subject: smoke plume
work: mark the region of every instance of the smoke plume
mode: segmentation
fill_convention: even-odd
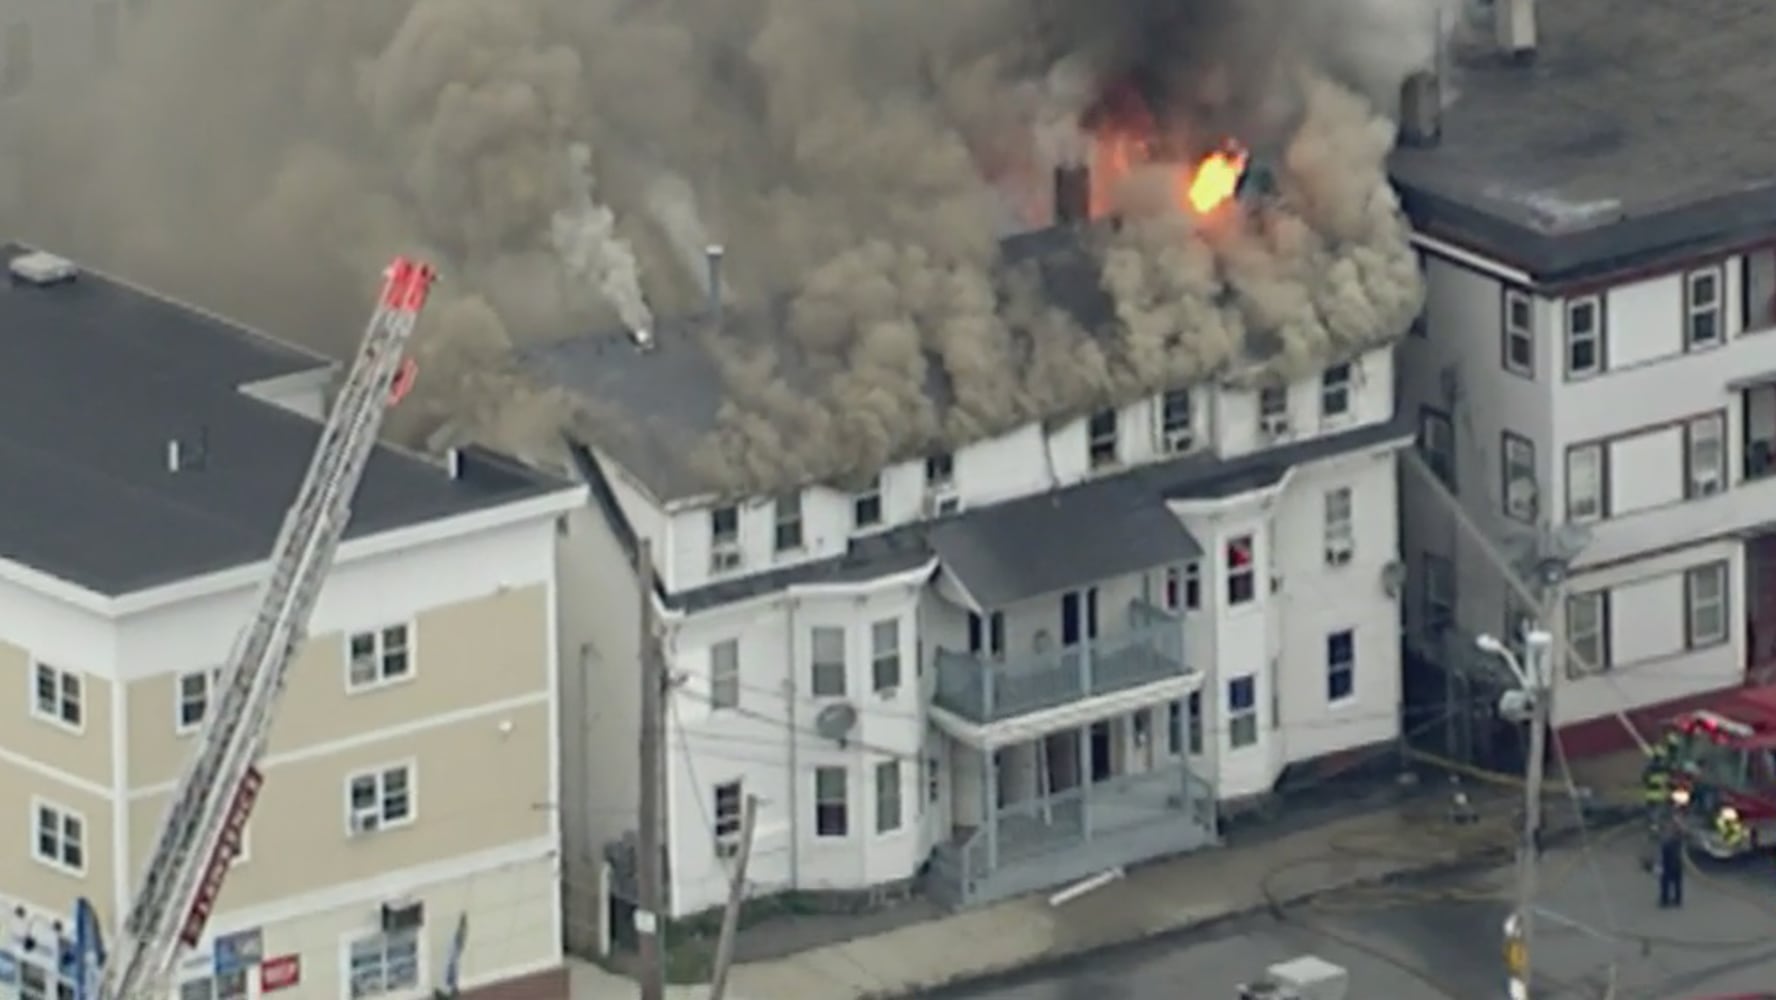
[[[950,4],[753,0],[155,0],[133,24],[115,63],[77,96],[50,90],[20,124],[18,201],[0,207],[0,227],[332,353],[354,344],[372,283],[389,254],[415,251],[441,263],[445,275],[421,345],[422,379],[395,432],[417,441],[442,431],[537,455],[564,421],[600,440],[649,432],[622,408],[539,389],[513,369],[513,347],[597,329],[646,329],[704,308],[703,243],[727,245],[724,293],[733,321],[699,341],[723,376],[718,426],[686,456],[712,488],[752,489],[859,475],[896,456],[988,435],[1032,418],[1065,416],[1194,378],[1263,379],[1305,370],[1404,332],[1423,294],[1384,170],[1399,79],[1429,60],[1456,0],[975,0]],[[1101,325],[1062,305],[1031,269],[1005,266],[999,240],[1010,229],[1046,225],[1053,210],[1052,167],[1090,160],[1086,112],[1110,86],[1138,80],[1165,132],[1195,150],[1237,137],[1276,178],[1276,196],[1228,218],[1194,219],[1164,198],[1165,179],[1136,170],[1116,192],[1128,223],[1090,243],[1097,289],[1111,305]]]

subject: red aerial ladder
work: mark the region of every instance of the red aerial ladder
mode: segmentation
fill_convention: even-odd
[[[200,942],[264,779],[256,765],[266,746],[279,697],[350,516],[352,500],[375,444],[385,413],[411,386],[415,369],[405,350],[437,274],[429,265],[399,257],[387,268],[380,298],[361,345],[327,417],[306,474],[274,544],[270,573],[253,616],[241,633],[219,678],[220,698],[204,722],[195,754],[181,779],[110,959],[105,964],[100,995],[105,1000],[164,1000],[181,951]]]

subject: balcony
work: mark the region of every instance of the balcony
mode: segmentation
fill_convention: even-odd
[[[976,724],[987,724],[1184,675],[1182,624],[1179,617],[1143,601],[1130,602],[1124,630],[1068,647],[1017,657],[995,659],[939,648],[934,656],[937,675],[936,705]]]

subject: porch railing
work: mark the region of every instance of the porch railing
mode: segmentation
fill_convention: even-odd
[[[1185,674],[1182,628],[1179,617],[1141,600],[1129,604],[1124,629],[1057,650],[999,659],[939,648],[933,657],[938,675],[934,700],[939,706],[975,722],[992,722]]]

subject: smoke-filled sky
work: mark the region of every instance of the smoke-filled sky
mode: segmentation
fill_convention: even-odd
[[[690,450],[712,485],[758,487],[855,474],[889,458],[1243,367],[1252,357],[1293,372],[1403,332],[1422,293],[1382,167],[1400,78],[1429,60],[1444,0],[265,0],[154,0],[93,93],[26,122],[19,202],[0,228],[336,354],[355,344],[380,267],[392,253],[417,251],[441,263],[446,277],[427,319],[421,385],[399,431],[417,437],[449,415],[493,443],[525,448],[565,416],[561,402],[518,387],[501,360],[511,346],[599,329],[644,326],[703,308],[703,245],[727,245],[724,281],[735,311],[787,302],[784,326],[740,344],[711,343],[729,387],[717,430]],[[1000,272],[997,238],[1012,227],[1045,223],[1053,163],[1086,154],[1078,116],[1114,81],[1144,85],[1169,133],[1204,150],[1233,135],[1276,170],[1279,198],[1245,218],[1191,220],[1154,193],[1164,179],[1135,175],[1123,193],[1132,221],[1101,251],[1102,284],[1116,302],[1117,327],[1093,337]],[[576,417],[594,438],[626,416],[594,404]]]

